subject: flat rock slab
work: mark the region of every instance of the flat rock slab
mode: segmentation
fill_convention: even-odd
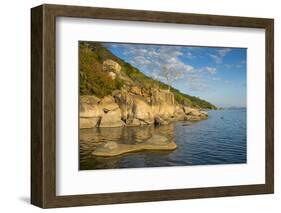
[[[176,143],[173,141],[168,140],[166,137],[159,135],[153,135],[151,138],[144,142],[137,144],[121,144],[114,142],[108,142],[97,147],[91,154],[95,156],[108,157],[120,155],[126,153],[144,151],[149,151],[147,150],[154,151],[164,151],[175,150],[177,147]]]

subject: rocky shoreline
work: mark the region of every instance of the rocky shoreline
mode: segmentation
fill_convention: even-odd
[[[80,96],[80,129],[94,128],[123,127],[150,125],[167,125],[172,122],[177,121],[196,121],[209,118],[207,112],[175,103],[173,94],[169,90],[151,89],[147,91],[147,95],[145,95],[139,90],[133,87],[129,92],[125,90],[114,91],[113,95],[106,96],[100,99],[95,96]],[[152,150],[155,151],[170,151],[175,150],[177,146],[173,139],[170,139],[161,134],[154,134],[145,140],[137,144],[122,144],[114,142],[105,142],[98,145],[92,153],[93,156],[110,157],[127,153]]]
[[[209,118],[207,112],[202,110],[181,105],[175,102],[173,93],[167,90],[153,88],[145,89],[134,86],[128,90],[124,89],[115,91],[110,95],[100,98],[93,96],[80,96],[80,128],[109,127],[135,126],[155,124],[156,125],[164,125],[174,121],[180,121],[184,120],[189,121],[196,121]]]

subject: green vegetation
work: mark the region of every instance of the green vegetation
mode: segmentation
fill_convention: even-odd
[[[89,43],[81,42],[79,48],[79,58],[80,80],[80,95],[95,95],[99,97],[102,97],[109,94],[114,90],[119,89],[124,85],[121,79],[112,80],[107,74],[102,71],[102,63],[104,59],[109,58],[107,55],[108,51],[99,44],[93,45],[89,45]]]
[[[136,85],[144,87],[157,87],[163,89],[167,89],[170,87],[168,85],[162,82],[153,79],[147,76],[136,68],[135,67],[112,54],[111,52],[99,43],[95,42],[79,42],[79,58],[80,80],[80,95],[95,95],[101,97],[111,94],[114,90],[122,88],[126,83],[126,79],[130,80]],[[178,90],[172,87],[170,91],[174,93],[175,99],[178,103],[189,106],[198,108],[211,109],[216,109],[216,107],[210,103],[197,97],[192,96],[182,93]],[[103,72],[102,67],[103,61],[108,60],[106,59],[111,59],[117,62],[121,67],[121,74],[123,78],[118,77],[114,80],[110,78],[107,74]]]

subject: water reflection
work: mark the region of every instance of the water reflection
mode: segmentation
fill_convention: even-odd
[[[91,154],[95,149],[98,146],[102,143],[109,142],[115,142],[123,144],[135,144],[143,142],[151,138],[154,134],[161,135],[165,137],[169,140],[174,140],[174,124],[168,124],[170,125],[157,126],[151,125],[147,126],[133,127],[107,128],[80,129],[80,169],[86,169],[113,168],[120,168],[120,160],[127,158],[133,155],[135,156],[139,154],[136,153],[130,153],[112,157],[98,157]],[[141,153],[150,154],[157,153],[157,155],[166,155],[172,151],[146,151]],[[134,165],[131,166],[134,167]]]

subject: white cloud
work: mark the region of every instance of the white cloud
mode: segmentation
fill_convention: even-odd
[[[229,48],[225,48],[217,50],[219,56],[223,58],[224,57],[225,57],[227,53],[231,51],[231,49]]]
[[[127,61],[142,70],[147,70],[150,76],[153,76],[158,79],[163,81],[163,79],[160,79],[163,74],[163,69],[167,69],[169,71],[170,77],[182,78],[187,73],[192,73],[195,69],[190,65],[185,63],[179,59],[179,56],[183,56],[183,53],[181,51],[181,47],[175,46],[170,46],[148,45],[126,45],[125,48],[124,54],[128,57],[129,61]]]
[[[183,55],[188,59],[193,59],[197,57],[190,52],[188,52]]]
[[[213,67],[207,67],[209,66],[205,67],[205,70],[210,74],[215,74],[217,71],[217,69]]]
[[[197,72],[203,73],[204,72],[212,75],[216,73],[217,72],[217,68],[213,67],[206,66],[198,69],[197,68]]]
[[[197,57],[193,53],[185,48],[178,46],[145,45],[139,44],[118,44],[121,49],[122,47],[123,54],[126,55],[126,60],[134,66],[138,68],[153,78],[169,84],[172,84],[178,81],[185,82],[186,80],[186,85],[192,90],[196,91],[200,91],[207,90],[208,85],[207,78],[210,80],[219,80],[213,75],[217,73],[217,68],[210,66],[205,66],[196,68],[186,62],[183,58],[192,58]],[[222,58],[231,50],[226,48],[221,50],[216,51],[216,58]],[[205,76],[209,75],[213,76],[213,79]]]
[[[223,58],[232,50],[229,48],[220,48],[222,49],[218,49],[215,53],[216,54],[212,54],[208,55],[215,61],[215,63],[219,64],[223,62]]]
[[[210,57],[216,62],[214,63],[218,63],[216,64],[222,63],[222,58],[217,55],[211,54],[210,53]]]
[[[133,64],[146,65],[150,64],[151,62],[144,57],[142,56],[136,56],[133,60],[132,62]]]
[[[214,80],[212,81],[218,81],[222,79],[218,77],[214,77],[210,79]]]
[[[226,64],[224,66],[228,69],[230,69],[234,66],[231,64]]]
[[[228,69],[242,69],[242,68],[246,69],[246,61],[244,60],[242,60],[235,63],[231,64],[224,64],[223,66]]]
[[[168,59],[167,58],[166,63],[163,63],[164,65],[165,66],[172,71],[175,70],[183,72],[183,74],[186,73],[190,73],[194,71],[194,70],[193,66],[186,64],[185,64],[175,57],[173,57]]]
[[[201,76],[197,75],[191,75],[187,77],[186,86],[190,89],[194,91],[206,91],[208,88],[208,86],[205,81]]]

